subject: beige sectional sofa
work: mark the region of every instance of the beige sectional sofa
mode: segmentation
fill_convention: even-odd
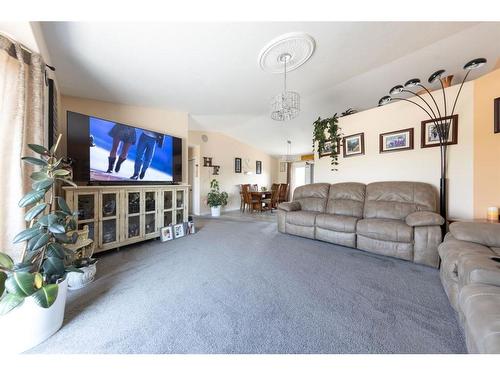
[[[440,274],[443,286],[454,309],[458,312],[465,334],[468,351],[472,353],[500,353],[500,224],[455,222],[451,224],[444,241],[439,247],[441,262]]]
[[[416,182],[390,182],[372,183],[367,185],[359,183],[340,183],[336,184],[318,183],[301,186],[294,190],[293,201],[280,204],[278,208],[278,230],[281,232],[319,240],[403,259],[437,268],[439,259],[437,249],[442,240],[440,225],[444,224],[444,219],[436,213],[437,195],[434,187],[428,184]]]

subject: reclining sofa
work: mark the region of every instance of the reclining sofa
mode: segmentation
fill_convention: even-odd
[[[445,239],[438,249],[441,260],[440,276],[443,286],[452,306],[458,313],[460,322],[465,333],[467,349],[471,353],[500,353],[500,224],[482,223],[453,222],[449,228],[450,232],[446,234]]]
[[[370,183],[366,185],[361,183],[339,183],[335,184],[317,183],[302,186],[295,189],[292,201],[281,203],[278,207],[278,230],[281,232],[323,241],[411,261],[433,267],[437,267],[439,262],[438,247],[442,240],[441,227],[445,220],[436,212],[437,195],[433,186],[425,183],[415,182],[391,182]]]

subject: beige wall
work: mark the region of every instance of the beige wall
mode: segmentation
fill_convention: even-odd
[[[72,111],[105,119],[135,126],[171,135],[182,138],[183,156],[183,182],[187,182],[187,167],[188,149],[187,145],[188,129],[188,114],[184,112],[176,112],[155,108],[134,106],[67,96],[62,96],[61,101],[62,115],[60,121],[63,138],[63,145],[62,149],[66,152],[66,147],[67,111]]]
[[[496,70],[483,76],[475,81],[474,96],[474,209],[474,216],[477,218],[486,218],[487,207],[494,206],[500,207],[500,133],[495,134],[493,129],[494,115],[494,99],[500,97],[500,69]]]
[[[210,182],[212,178],[216,178],[219,182],[222,190],[229,194],[229,204],[223,209],[228,210],[239,209],[240,205],[239,184],[243,184],[247,183],[270,187],[273,182],[274,174],[277,170],[277,160],[256,148],[243,143],[222,133],[197,131],[189,131],[189,145],[200,145],[200,166],[199,170],[200,176],[200,208],[201,214],[206,214],[210,212],[210,208],[206,205],[206,197],[210,187]],[[203,157],[213,157],[212,165],[220,165],[219,176],[212,176],[212,168],[203,167]],[[237,173],[234,172],[234,159],[238,157],[242,158],[243,173],[246,169],[245,160],[248,161],[248,170],[253,174]],[[255,174],[255,166],[256,160],[262,161],[262,174],[259,175]],[[204,134],[208,136],[208,141],[204,143],[200,137]]]
[[[427,116],[421,109],[409,103],[403,102],[395,102],[388,105],[371,109],[340,119],[339,123],[344,135],[365,132],[365,155],[344,158],[340,155],[338,171],[334,172],[330,171],[330,158],[318,159],[316,154],[315,171],[315,182],[338,182],[353,181],[366,183],[384,180],[402,180],[427,182],[439,189],[440,169],[440,160],[439,147],[420,148],[421,122]],[[458,128],[458,144],[449,147],[448,179],[449,183],[449,209],[448,216],[454,218],[473,218],[473,101],[474,83],[470,82],[464,85],[456,110],[459,115]],[[414,150],[379,154],[379,134],[410,127],[414,128]],[[445,90],[449,101],[455,97],[458,87],[454,86]],[[442,96],[437,92],[433,92],[438,103],[442,102]]]

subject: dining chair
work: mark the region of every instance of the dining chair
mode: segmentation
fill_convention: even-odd
[[[286,201],[289,187],[289,184],[285,183],[281,183],[283,184],[280,184],[279,193],[279,197],[278,202],[281,203]]]
[[[247,209],[250,210],[251,213],[253,213],[255,205],[262,201],[257,197],[254,197],[252,194],[251,187],[248,183],[248,185],[242,185],[242,188],[245,204],[244,212],[246,208]]]
[[[262,203],[266,204],[266,208],[271,210],[271,214],[273,211],[273,209],[277,209],[280,189],[278,184],[272,184],[274,188],[274,185],[278,185],[277,186],[274,190],[272,189],[271,197],[262,200]]]

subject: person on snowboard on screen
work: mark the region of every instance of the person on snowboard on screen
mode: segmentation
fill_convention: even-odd
[[[134,167],[134,174],[129,178],[135,180],[139,178],[142,180],[144,178],[146,171],[149,167],[153,158],[156,146],[156,143],[161,148],[163,144],[164,136],[165,135],[150,131],[143,130],[138,142],[136,155]]]
[[[108,135],[112,137],[113,139],[112,147],[108,159],[108,169],[105,173],[112,173],[114,165],[116,160],[117,152],[120,142],[122,143],[120,155],[116,164],[115,172],[119,172],[121,165],[127,158],[128,152],[131,146],[135,144],[136,140],[136,132],[134,128],[126,125],[120,124],[115,124],[111,130],[109,131]]]

